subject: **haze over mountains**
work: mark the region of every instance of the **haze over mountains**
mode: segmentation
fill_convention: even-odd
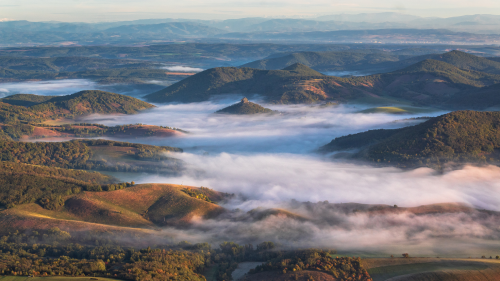
[[[0,34],[3,39],[1,46],[12,46],[20,44],[53,44],[57,45],[68,44],[121,44],[145,42],[149,43],[187,40],[208,39],[217,41],[230,40],[280,40],[293,41],[314,40],[353,43],[357,42],[372,43],[406,43],[410,42],[431,43],[457,43],[482,44],[499,42],[498,31],[500,24],[500,16],[492,15],[471,15],[447,18],[425,18],[397,13],[375,13],[371,14],[343,14],[307,19],[292,19],[248,18],[224,20],[155,19],[115,22],[93,23],[31,22],[25,20],[0,22]],[[319,33],[318,32],[349,31],[348,34],[340,32],[328,33]],[[281,33],[276,37],[272,37],[270,33]],[[352,32],[357,30],[365,32]]]

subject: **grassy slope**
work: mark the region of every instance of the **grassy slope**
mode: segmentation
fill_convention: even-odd
[[[215,204],[194,198],[181,191],[185,186],[162,184],[144,184],[124,189],[105,192],[85,192],[81,194],[67,196],[64,207],[58,211],[46,210],[35,204],[27,204],[14,207],[0,212],[0,221],[13,227],[8,229],[42,228],[43,229],[57,226],[64,230],[70,228],[80,230],[87,228],[96,230],[137,231],[154,228],[158,225],[175,224],[184,224],[196,217],[209,217],[223,212],[223,208]]]
[[[138,138],[149,137],[171,137],[182,134],[182,130],[159,126],[149,125],[138,125],[134,124],[109,127],[98,124],[80,124],[77,123],[73,124],[56,125],[40,124],[27,125],[11,124],[0,124],[0,138],[7,140],[31,140],[43,138],[61,138],[63,139],[74,138],[107,137]]]
[[[434,166],[439,167],[443,164],[450,161],[480,163],[499,163],[500,157],[496,151],[500,146],[500,131],[498,127],[500,123],[500,112],[457,111],[437,117],[415,126],[392,130],[374,130],[352,135],[337,138],[323,148],[324,151],[332,151],[343,150],[366,146],[369,146],[356,156],[373,162],[401,166],[401,167]]]
[[[432,281],[436,280],[498,280],[494,278],[500,274],[500,262],[494,260],[478,259],[449,259],[427,258],[411,258],[407,259],[401,258],[378,258],[376,259],[367,259],[363,260],[363,264],[370,274],[374,281],[380,281],[395,278],[390,280],[413,280],[417,281],[424,280]]]

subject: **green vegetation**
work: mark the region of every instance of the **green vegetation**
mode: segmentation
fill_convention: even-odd
[[[500,74],[500,62],[487,58],[477,56],[459,51],[455,50],[442,54],[434,54],[419,56],[407,59],[398,63],[400,66],[413,64],[426,59],[430,59],[434,60],[441,61],[454,66],[463,70],[472,71],[476,71],[495,74]]]
[[[241,67],[247,67],[265,70],[273,70],[282,69],[296,63],[299,63],[320,71],[362,71],[385,70],[394,70],[394,63],[411,57],[411,55],[399,55],[389,52],[371,51],[365,51],[321,52],[304,52],[288,54],[280,57],[268,58],[245,64]]]
[[[297,86],[305,79],[312,79],[316,77],[324,77],[323,75],[305,66],[296,65],[283,70],[266,71],[247,68],[221,67],[210,69],[187,78],[165,89],[146,96],[145,98],[153,102],[168,102],[172,101],[193,102],[205,101],[209,99],[211,95],[234,93],[261,93],[268,97],[273,96],[271,101],[285,103],[304,103],[313,102],[325,99],[321,95],[312,91],[305,91],[302,86]]]
[[[0,206],[7,208],[12,208],[18,205],[32,203],[36,203],[48,210],[56,210],[64,205],[64,197],[69,195],[76,194],[85,191],[100,191],[104,190],[108,191],[125,188],[131,185],[126,183],[118,184],[110,184],[116,180],[98,173],[47,167],[7,162],[0,162]]]
[[[181,191],[187,194],[191,197],[205,201],[211,203],[216,203],[209,199],[210,198],[201,192],[197,190],[190,188],[185,188]]]
[[[33,139],[61,137],[63,138],[74,137],[83,138],[109,136],[110,137],[131,137],[135,138],[142,137],[164,137],[173,136],[176,132],[185,132],[183,130],[166,126],[158,126],[138,124],[120,125],[109,127],[101,124],[81,123],[58,125],[36,124],[31,125],[27,124],[8,124],[0,125],[0,139],[7,140]]]
[[[178,172],[181,167],[181,161],[165,156],[170,152],[183,152],[178,148],[138,144],[104,140],[75,140],[67,142],[30,143],[10,141],[0,141],[0,161],[6,161],[73,169],[96,170],[115,171],[138,172],[168,172],[173,173]],[[171,165],[158,165],[157,161],[166,161],[163,163]],[[108,164],[107,160],[112,160],[112,163]]]
[[[360,111],[360,113],[383,113],[396,114],[400,114],[411,113],[406,110],[406,109],[399,107],[378,107],[374,108],[370,108],[365,110]]]
[[[25,94],[20,94],[9,96],[0,100],[0,123],[12,124],[16,124],[20,122],[27,123],[39,123],[48,119],[69,118],[93,113],[110,114],[134,114],[141,110],[148,109],[155,106],[132,97],[108,92],[93,90],[79,92],[68,96],[41,96]]]
[[[47,230],[7,233],[0,240],[0,274],[12,277],[28,276],[43,277],[52,280],[58,277],[62,280],[66,277],[77,277],[76,280],[82,280],[83,277],[101,279],[102,277],[134,280],[206,280],[200,273],[206,271],[207,267],[215,271],[215,279],[219,281],[232,280],[231,273],[239,262],[251,260],[258,260],[269,261],[261,270],[267,270],[279,260],[283,260],[283,264],[291,265],[290,261],[297,261],[296,267],[307,267],[312,269],[322,267],[328,267],[330,274],[349,272],[357,273],[363,271],[360,265],[359,259],[349,258],[332,259],[326,252],[317,250],[306,250],[289,252],[277,250],[272,242],[262,242],[255,247],[250,244],[244,245],[239,245],[233,242],[223,242],[217,248],[213,248],[207,243],[190,244],[186,241],[170,245],[160,245],[139,249],[131,247],[122,247],[111,244],[106,244],[103,238],[92,241],[75,236],[71,233],[57,228],[52,228]],[[90,242],[97,245],[81,244],[83,242]],[[372,280],[363,276],[363,280]],[[311,265],[304,265],[310,261]],[[348,280],[341,277],[339,280]]]
[[[424,263],[405,264],[379,267],[368,269],[368,272],[374,281],[383,281],[394,277],[425,272],[433,272],[445,270],[449,271],[452,270],[475,271],[487,269],[488,265],[475,262],[459,261],[454,262],[452,261],[442,261],[444,262]]]
[[[95,281],[95,279],[99,280],[108,281],[119,281],[119,279],[104,278],[100,277],[99,278],[89,277],[63,277],[59,276],[55,277],[50,276],[40,277],[15,276],[0,276],[0,281]]]
[[[0,59],[0,64],[3,69],[8,69],[22,71],[54,72],[58,73],[63,72],[70,72],[90,70],[124,68],[128,68],[139,69],[148,68],[153,66],[152,62],[144,61],[117,59],[109,59],[86,57],[60,57],[42,58],[24,57],[2,56]]]
[[[1,102],[28,107],[31,111],[39,113],[45,113],[49,111],[55,111],[55,112],[67,110],[69,114],[74,116],[92,113],[102,113],[111,114],[115,113],[132,114],[137,113],[138,111],[154,107],[153,105],[128,96],[96,90],[88,90],[65,96],[48,96],[42,97],[35,95],[19,94],[0,99]]]
[[[372,280],[366,270],[362,267],[360,258],[341,257],[333,258],[329,251],[317,250],[314,249],[310,250],[290,251],[281,256],[261,265],[250,271],[251,274],[266,271],[279,271],[285,274],[288,272],[297,272],[303,270],[309,270],[325,272],[333,276],[338,280]]]
[[[90,280],[102,277],[113,277],[118,279],[135,280],[206,280],[200,273],[210,261],[210,253],[202,250],[186,250],[165,246],[153,249],[149,248],[138,250],[131,248],[125,248],[109,246],[102,247],[96,246],[84,246],[77,244],[67,243],[73,240],[70,233],[54,228],[43,232],[34,231],[28,234],[22,233],[12,233],[1,238],[0,243],[0,271],[1,275],[22,276],[34,276],[54,278],[56,276],[92,277]],[[196,248],[196,244],[192,248]]]
[[[338,151],[369,146],[356,154],[355,158],[364,159],[377,164],[391,165],[410,168],[424,166],[442,168],[445,163],[452,162],[457,163],[496,164],[500,163],[500,155],[497,151],[500,147],[500,112],[455,111],[429,120],[423,123],[413,126],[400,129],[388,130],[374,130],[362,133],[337,138],[321,149],[325,151]]]
[[[359,77],[349,77],[343,78],[323,75],[301,64],[294,64],[282,70],[259,70],[245,67],[241,68],[214,68],[197,74],[155,93],[145,96],[148,100],[156,102],[195,102],[208,100],[211,96],[221,94],[260,94],[269,102],[286,104],[295,103],[313,103],[322,101],[343,102],[361,102],[369,100],[371,103],[382,104],[401,102],[421,106],[437,106],[447,108],[460,106],[467,107],[466,102],[459,103],[460,99],[454,99],[464,93],[468,93],[469,99],[473,99],[474,90],[500,83],[500,75],[476,71],[470,69],[483,69],[478,67],[474,68],[475,63],[470,62],[472,67],[462,69],[446,62],[432,59],[426,59],[403,69],[388,73]],[[485,108],[498,105],[498,98],[491,97],[496,95],[494,91],[484,92],[482,99],[475,102],[476,107]],[[492,100],[497,104],[491,104]]]
[[[232,114],[245,115],[250,114],[269,113],[273,113],[274,111],[270,109],[266,108],[263,107],[255,103],[249,102],[247,98],[243,98],[240,102],[230,106],[217,111],[216,113],[227,114]]]

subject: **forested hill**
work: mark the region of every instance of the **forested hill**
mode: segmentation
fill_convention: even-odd
[[[389,52],[379,52],[344,51],[342,52],[303,52],[287,54],[277,57],[271,57],[251,62],[241,66],[265,70],[275,70],[285,68],[296,63],[300,63],[319,71],[381,71],[387,71],[397,69],[398,66],[393,63],[412,57],[411,55],[400,55]]]
[[[276,102],[291,103],[300,103],[313,102],[319,99],[318,94],[310,91],[306,91],[303,86],[298,85],[304,80],[311,79],[317,77],[325,77],[320,73],[313,70],[306,66],[300,64],[296,64],[281,70],[274,70],[270,71],[248,68],[220,67],[207,70],[192,76],[162,90],[145,96],[148,101],[155,102],[170,102],[174,101],[187,102],[198,102],[208,100],[212,95],[232,93],[262,93],[268,97],[273,96],[271,99]]]
[[[353,155],[355,159],[363,159],[374,163],[402,167],[418,167],[423,166],[441,168],[448,162],[483,164],[489,163],[494,164],[500,164],[500,112],[455,111],[429,120],[418,125],[392,130],[375,130],[337,138],[325,146],[321,150],[327,152],[350,150],[356,148],[362,149]]]
[[[433,106],[449,109],[462,108],[470,109],[467,104],[457,104],[455,97],[462,93],[473,93],[485,87],[500,83],[500,75],[482,72],[461,69],[451,64],[437,60],[427,59],[400,70],[388,73],[367,76],[343,78],[323,75],[302,64],[295,64],[282,70],[261,70],[249,68],[236,68],[230,67],[210,69],[190,77],[153,94],[147,95],[146,99],[155,102],[196,102],[205,101],[213,96],[221,94],[242,94],[249,95],[258,94],[264,97],[267,102],[284,104],[303,103],[312,103],[322,101],[349,102],[367,102],[378,104],[396,103],[401,101],[410,102],[416,105]],[[491,103],[493,92],[485,92],[483,99],[475,102],[476,108],[484,109],[496,105]]]
[[[252,114],[267,113],[271,113],[274,111],[273,110],[266,108],[263,107],[258,104],[251,102],[249,102],[247,98],[243,98],[240,102],[227,107],[217,111],[216,113],[221,114],[230,114],[245,115]]]
[[[129,96],[97,90],[88,90],[65,96],[41,96],[29,94],[17,94],[0,99],[0,122],[9,122],[14,120],[37,121],[49,118],[64,117],[72,117],[94,113],[109,114],[121,113],[122,114],[134,114],[141,110],[148,109],[154,107],[153,105]]]

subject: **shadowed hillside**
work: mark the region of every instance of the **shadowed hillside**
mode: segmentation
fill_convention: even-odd
[[[354,154],[354,158],[366,160],[376,164],[391,165],[402,167],[415,167],[424,166],[442,168],[447,162],[485,164],[500,164],[500,156],[498,152],[500,148],[500,112],[455,111],[429,120],[423,123],[414,126],[391,130],[375,130],[337,138],[320,149],[326,152],[348,150],[357,148],[362,150]]]
[[[182,149],[172,147],[147,145],[123,142],[104,140],[75,140],[67,142],[41,142],[31,143],[11,141],[0,141],[0,160],[5,161],[74,169],[132,172],[142,172],[176,174],[183,170],[182,161],[168,156],[172,152],[182,152]]]
[[[146,109],[154,107],[150,104],[129,96],[95,90],[89,90],[80,92],[66,96],[41,96],[29,94],[17,94],[0,99],[0,123],[15,123],[21,121],[31,123],[37,123],[42,122],[48,119],[68,118],[95,113],[106,114],[133,114]]]
[[[322,101],[349,102],[355,102],[381,104],[404,102],[410,102],[416,105],[435,106],[447,108],[458,106],[450,103],[454,96],[461,92],[474,91],[500,82],[500,75],[474,71],[463,70],[445,62],[428,59],[394,72],[361,77],[342,78],[322,75],[301,64],[295,64],[282,70],[260,70],[248,68],[219,68],[211,69],[195,75],[153,94],[147,95],[146,99],[156,102],[194,102],[205,101],[216,95],[223,94],[258,94],[264,97],[267,102],[287,104],[296,103],[312,103]],[[478,102],[478,106],[485,108],[493,105]]]
[[[500,62],[487,58],[481,57],[456,50],[442,54],[426,54],[417,56],[398,51],[388,52],[368,52],[370,51],[363,52],[359,51],[355,52],[305,52],[288,54],[278,57],[267,58],[249,63],[242,66],[265,70],[269,70],[282,69],[295,63],[300,63],[319,71],[356,71],[368,73],[375,72],[379,73],[393,71],[404,68],[427,59],[431,59],[445,62],[464,70],[478,71],[487,73],[500,74]]]
[[[263,93],[266,97],[275,102],[290,103],[301,103],[314,102],[325,97],[319,98],[324,93],[311,91],[307,89],[307,85],[302,85],[302,81],[316,77],[323,77],[322,74],[302,65],[296,64],[282,70],[265,71],[249,68],[245,68],[223,67],[210,69],[194,75],[160,91],[146,96],[146,99],[153,102],[196,102],[208,100],[211,96],[219,94],[238,93]]]

